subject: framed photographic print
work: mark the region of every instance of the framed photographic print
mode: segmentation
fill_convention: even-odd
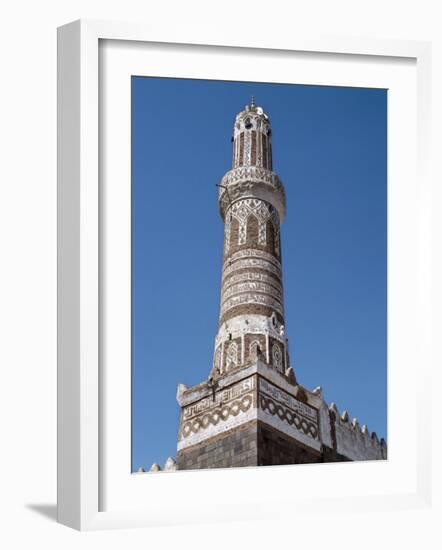
[[[424,465],[428,438],[423,421],[428,406],[413,375],[418,355],[425,370],[421,344],[425,338],[425,305],[429,299],[422,256],[425,201],[424,159],[417,154],[427,146],[425,93],[428,74],[428,46],[424,43],[288,38],[264,48],[262,43],[226,37],[225,43],[208,44],[184,36],[162,37],[140,27],[115,23],[75,22],[59,30],[59,522],[81,529],[281,517],[333,502],[362,509],[423,505],[428,497],[430,470]]]

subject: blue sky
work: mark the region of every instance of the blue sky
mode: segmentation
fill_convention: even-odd
[[[287,200],[287,216],[282,228],[282,243],[286,322],[292,364],[299,382],[310,389],[322,384],[325,401],[332,402],[382,437],[387,436],[387,368],[386,364],[387,202],[386,172],[387,164],[387,90],[132,77],[132,468],[149,467],[154,461],[163,464],[168,456],[175,456],[179,413],[175,396],[178,382],[190,386],[206,379],[211,368],[214,340],[218,324],[223,234],[223,225],[218,210],[216,185],[231,165],[231,139],[234,117],[253,96],[270,116],[273,134],[273,166],[285,185]]]

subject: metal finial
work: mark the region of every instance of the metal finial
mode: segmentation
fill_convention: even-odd
[[[255,105],[255,99],[253,95],[251,97],[251,107],[254,107]]]

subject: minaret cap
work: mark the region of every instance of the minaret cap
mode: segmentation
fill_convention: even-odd
[[[261,106],[256,105],[255,100],[255,96],[251,95],[251,102],[249,106],[249,104],[245,105],[244,110],[238,113],[236,117],[236,120],[243,118],[252,114],[258,115],[258,116],[263,118],[265,121],[270,122],[270,119]]]

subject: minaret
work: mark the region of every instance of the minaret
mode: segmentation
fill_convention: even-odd
[[[283,185],[272,169],[272,136],[270,120],[261,107],[256,106],[252,97],[252,103],[236,116],[232,137],[233,149],[232,169],[223,177],[219,186],[219,203],[221,215],[225,224],[223,264],[219,329],[215,343],[213,377],[216,378],[256,360],[257,353],[261,353],[266,363],[282,375],[293,377],[290,367],[287,339],[285,335],[284,305],[281,258],[280,225],[285,217],[285,194]]]
[[[322,397],[321,386],[311,391],[298,384],[291,366],[285,329],[280,228],[285,216],[286,205],[284,187],[272,167],[272,134],[269,116],[253,102],[236,116],[232,139],[232,169],[225,174],[219,185],[219,208],[225,225],[219,326],[215,341],[213,364],[207,380],[191,388],[178,384],[177,399],[181,409],[176,464],[176,470],[357,460],[386,459],[386,444],[364,426],[360,428],[356,418],[351,423],[346,410],[340,416],[335,404],[328,406]]]

